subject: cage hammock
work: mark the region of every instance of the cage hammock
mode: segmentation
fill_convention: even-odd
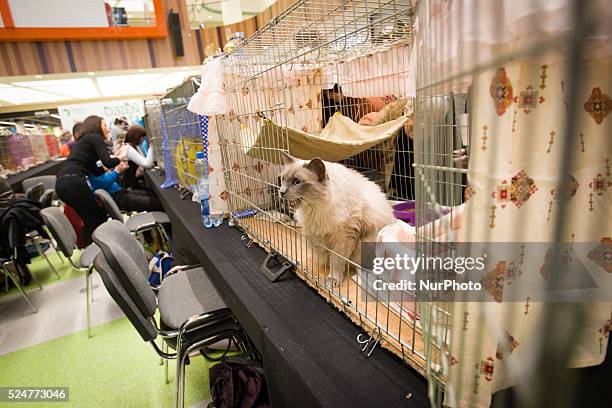
[[[288,151],[294,157],[305,160],[309,160],[315,157],[328,161],[340,161],[361,153],[394,136],[406,122],[408,118],[403,116],[376,126],[368,126],[360,125],[337,111],[330,119],[328,123],[318,136],[302,131],[288,127],[281,126],[266,118],[261,129],[253,144],[245,146],[246,152],[251,157],[277,164],[283,164],[282,150]]]

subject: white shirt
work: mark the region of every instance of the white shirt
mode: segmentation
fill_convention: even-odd
[[[146,158],[140,148],[141,147],[135,148],[128,144],[128,148],[127,155],[128,159],[144,169],[149,169],[153,167],[154,158],[153,153],[153,149],[149,147]]]

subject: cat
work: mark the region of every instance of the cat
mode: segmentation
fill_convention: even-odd
[[[395,221],[392,209],[380,187],[359,173],[341,164],[323,161],[317,157],[307,162],[285,154],[285,166],[282,172],[279,194],[295,212],[294,217],[305,233],[319,243],[341,256],[326,254],[317,258],[325,261],[330,268],[326,281],[332,286],[338,286],[343,279],[346,268],[346,262],[342,257],[350,259],[359,265],[361,256],[360,242],[375,242],[379,230]]]

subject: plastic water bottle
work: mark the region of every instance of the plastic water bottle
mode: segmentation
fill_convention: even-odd
[[[195,163],[197,180],[197,192],[201,207],[201,217],[203,226],[210,229],[210,219],[209,196],[208,166],[208,164],[204,156],[204,152],[196,152],[196,159]]]
[[[201,213],[202,223],[205,228],[219,227],[222,224],[223,218],[222,214],[216,215],[210,215],[209,196],[209,186],[208,163],[204,155],[204,152],[197,152],[195,164],[196,168],[196,175],[198,179],[197,186],[197,192],[201,207]]]

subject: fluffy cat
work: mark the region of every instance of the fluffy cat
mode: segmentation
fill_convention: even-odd
[[[279,193],[294,211],[297,224],[302,227],[305,233],[321,244],[343,257],[359,263],[361,255],[360,242],[374,242],[380,229],[395,221],[391,207],[380,187],[357,172],[337,163],[325,162],[318,158],[307,161],[296,159],[287,155],[285,168],[282,173],[282,180]],[[327,280],[333,287],[341,283],[346,267],[346,261],[340,257],[332,255],[328,263],[325,255],[316,258],[325,260],[330,269]]]

